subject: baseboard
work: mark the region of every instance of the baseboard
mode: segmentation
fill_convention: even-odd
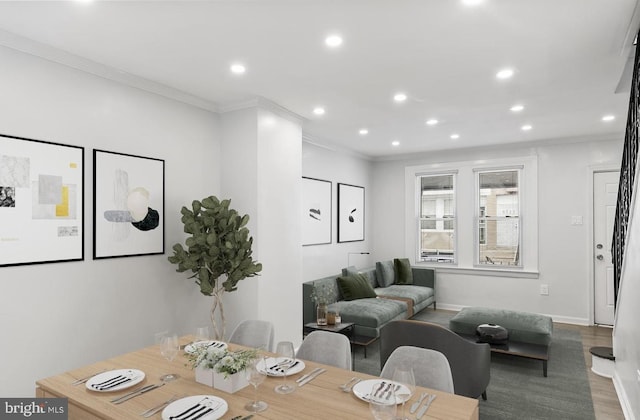
[[[556,315],[544,314],[551,317],[554,322],[570,324],[584,326],[588,326],[592,325],[588,319],[584,318],[570,317]],[[462,305],[457,305],[437,302],[437,307],[438,309],[454,311],[458,312],[468,306]]]
[[[636,419],[631,408],[627,395],[619,377],[615,371],[613,377],[613,382],[616,393],[623,413],[626,420],[634,420]]]

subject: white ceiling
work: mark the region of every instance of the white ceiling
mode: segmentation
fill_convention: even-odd
[[[623,137],[628,103],[628,89],[615,93],[633,48],[632,43],[639,21],[636,15],[636,0],[488,0],[476,7],[464,6],[460,0],[222,0],[218,1],[96,1],[92,2],[22,1],[0,1],[0,44],[90,71],[210,109],[224,111],[256,97],[265,98],[302,117],[305,136],[315,142],[345,148],[373,158],[446,149],[546,140]],[[329,33],[341,33],[345,43],[333,51],[323,44]],[[516,73],[511,80],[496,80],[495,75],[502,67],[512,67]],[[247,71],[243,76],[231,75],[228,67],[236,61],[246,64]],[[401,90],[409,96],[404,104],[393,103],[392,96]],[[326,115],[318,117],[311,112],[317,104],[326,107]],[[518,102],[526,109],[517,114],[508,110]],[[609,113],[617,118],[605,124],[600,118]],[[429,117],[440,120],[434,127],[424,124]],[[524,132],[519,127],[530,123],[534,129]],[[365,126],[370,132],[364,137],[357,132]],[[454,132],[461,136],[456,141],[449,138]],[[396,148],[390,144],[395,139],[401,143]]]

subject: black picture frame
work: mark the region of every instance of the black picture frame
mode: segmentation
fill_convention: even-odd
[[[342,183],[338,183],[338,243],[364,241],[365,235],[365,187]]]
[[[332,182],[330,181],[307,177],[302,177],[302,199],[303,203],[302,210],[302,242],[303,246],[319,245],[332,243]]]
[[[84,260],[84,147],[9,135],[0,134],[0,267],[35,264],[80,261]]]
[[[159,254],[165,254],[165,212],[164,208],[165,194],[165,160],[103,150],[93,150],[93,186],[94,192],[93,209],[93,259],[128,257]]]

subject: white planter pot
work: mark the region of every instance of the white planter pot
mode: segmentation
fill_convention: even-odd
[[[222,373],[213,372],[214,376],[213,383],[214,381],[214,388],[228,393],[234,393],[239,390],[249,385],[244,372],[242,371],[235,374],[229,375],[226,379]]]
[[[211,369],[206,369],[199,367],[195,369],[195,378],[196,382],[212,387],[214,387],[214,378],[215,372]]]

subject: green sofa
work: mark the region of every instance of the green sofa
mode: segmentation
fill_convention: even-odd
[[[316,321],[316,308],[311,296],[315,288],[324,288],[329,291],[332,303],[328,305],[328,309],[338,311],[341,317],[342,322],[354,322],[354,335],[369,337],[379,337],[381,329],[391,321],[407,319],[412,312],[417,313],[430,305],[436,306],[435,283],[435,270],[429,268],[411,267],[412,279],[412,284],[389,284],[389,278],[384,276],[382,266],[388,267],[389,261],[379,263],[374,267],[357,270],[352,267],[343,269],[341,275],[333,275],[303,283],[303,325]],[[337,277],[357,273],[364,275],[376,294],[386,298],[364,298],[352,300],[344,300],[337,284]]]

